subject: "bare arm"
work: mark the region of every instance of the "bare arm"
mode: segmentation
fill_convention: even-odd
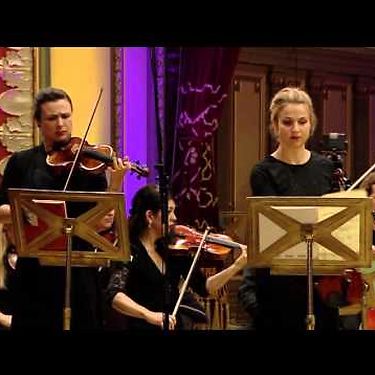
[[[108,191],[115,192],[121,191],[122,184],[124,176],[127,171],[131,169],[131,165],[126,156],[123,160],[114,156],[113,159],[113,166],[108,168],[110,172],[110,183],[108,189]]]
[[[242,254],[236,259],[234,263],[225,269],[218,273],[214,275],[209,277],[206,282],[206,288],[209,294],[214,294],[222,287],[237,273],[244,268],[247,263],[247,248],[245,245],[241,245]]]
[[[145,320],[149,323],[157,326],[162,327],[163,325],[163,318],[164,314],[161,312],[153,312],[144,307],[137,303],[129,297],[123,292],[118,292],[113,299],[112,303],[112,307],[117,311],[123,314],[133,317]],[[169,329],[174,329],[176,322],[176,318],[169,316],[170,325]]]

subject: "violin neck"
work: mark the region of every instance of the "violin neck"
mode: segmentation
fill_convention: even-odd
[[[240,248],[240,247],[239,243],[236,242],[223,239],[212,236],[207,236],[206,241],[207,242],[215,244],[221,245],[232,248]]]
[[[90,157],[93,159],[100,161],[106,164],[107,165],[111,165],[113,162],[112,158],[102,153],[98,152],[94,150],[87,149],[83,149],[81,153],[85,156]]]
[[[113,159],[109,156],[97,151],[89,149],[83,149],[81,153],[85,156],[102,162],[106,164],[111,166],[113,163]],[[138,163],[134,162],[130,162],[130,167],[131,171],[135,172],[138,176],[143,177],[148,177],[149,175],[149,168],[145,166],[142,166]]]

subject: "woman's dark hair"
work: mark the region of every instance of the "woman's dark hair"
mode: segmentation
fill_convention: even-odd
[[[72,111],[73,107],[72,102],[70,97],[64,90],[52,87],[48,87],[43,89],[38,92],[34,100],[33,111],[33,117],[37,122],[41,122],[41,108],[44,103],[49,102],[54,102],[63,99],[67,100],[70,104]]]
[[[132,207],[130,211],[129,223],[129,227],[130,237],[135,239],[139,237],[144,230],[148,227],[148,223],[145,216],[147,210],[151,210],[155,215],[161,208],[161,204],[160,195],[156,185],[150,184],[138,190],[134,197],[132,201]]]
[[[162,204],[158,186],[153,184],[148,184],[137,191],[132,201],[132,207],[130,211],[129,224],[129,235],[131,242],[138,240],[143,231],[148,228],[148,223],[146,219],[146,211],[151,210],[155,215],[162,208]],[[156,241],[156,250],[163,259],[166,259],[167,253],[167,247],[165,243],[169,241],[165,238],[161,238]],[[168,200],[172,199],[172,195],[168,192]]]

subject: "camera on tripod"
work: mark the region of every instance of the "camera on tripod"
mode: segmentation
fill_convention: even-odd
[[[327,133],[329,134],[324,134],[322,140],[322,150],[325,151],[329,152],[346,153],[347,144],[346,135],[342,133]]]
[[[329,133],[323,135],[321,143],[321,153],[326,157],[333,162],[334,168],[335,169],[334,174],[333,190],[336,191],[341,190],[345,190],[350,187],[351,183],[346,174],[344,170],[344,157],[347,152],[347,144],[346,135],[341,133]]]

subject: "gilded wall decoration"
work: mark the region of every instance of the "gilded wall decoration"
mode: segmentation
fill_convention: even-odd
[[[7,161],[13,152],[29,148],[34,145],[34,133],[32,117],[32,104],[35,84],[34,79],[35,75],[34,64],[34,60],[35,49],[30,47],[0,47],[0,174],[2,175]]]

